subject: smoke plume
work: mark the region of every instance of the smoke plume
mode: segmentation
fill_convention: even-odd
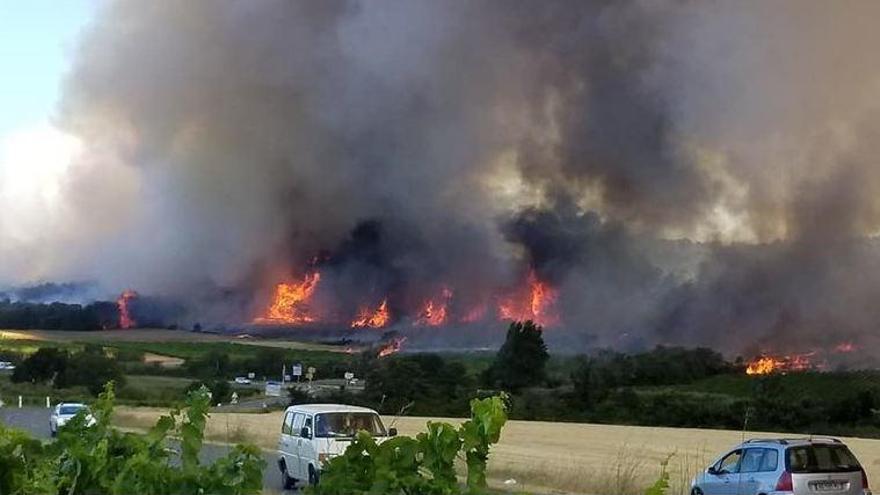
[[[717,346],[731,352],[800,345],[831,345],[843,339],[866,343],[876,338],[880,315],[873,299],[880,282],[880,166],[879,59],[878,3],[868,0],[835,5],[820,0],[762,1],[430,1],[118,0],[106,3],[82,37],[65,88],[58,124],[84,145],[62,186],[58,229],[39,238],[40,273],[13,266],[0,271],[12,283],[96,279],[109,294],[129,287],[186,301],[195,318],[246,322],[265,304],[274,284],[299,274],[320,253],[332,253],[324,265],[334,292],[317,296],[341,305],[397,293],[400,301],[429,297],[441,285],[455,287],[455,301],[467,301],[519,282],[530,269],[559,290],[560,335],[582,346],[644,347],[658,343]],[[0,254],[16,245],[0,234]]]

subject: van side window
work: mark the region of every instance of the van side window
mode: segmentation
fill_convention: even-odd
[[[292,429],[291,435],[298,437],[300,435],[303,424],[304,424],[305,416],[303,413],[296,413],[293,420]]]
[[[739,472],[740,459],[742,455],[742,450],[737,450],[732,452],[723,458],[716,466],[716,470],[721,474],[731,474]]]
[[[305,419],[304,425],[302,426],[306,427],[310,428],[309,429],[312,433],[314,436],[313,421],[311,416],[307,416]]]
[[[741,461],[739,473],[754,473],[759,471],[765,454],[768,449],[760,448],[751,448],[746,449]]]
[[[290,435],[292,431],[292,426],[293,412],[287,412],[284,419],[282,426],[282,434]]]

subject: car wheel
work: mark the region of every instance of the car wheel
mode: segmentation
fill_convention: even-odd
[[[313,487],[317,485],[319,481],[319,477],[317,472],[316,471],[313,466],[309,466],[309,485]]]
[[[296,480],[294,478],[290,477],[285,463],[284,465],[283,463],[281,477],[282,475],[282,481],[283,489],[287,490],[292,489],[295,487]]]
[[[691,491],[691,495],[703,495],[703,493],[700,488],[696,487],[694,487]]]

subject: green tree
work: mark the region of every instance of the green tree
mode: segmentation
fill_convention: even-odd
[[[11,380],[16,383],[27,382],[35,383],[48,381],[64,371],[68,362],[68,356],[67,352],[56,348],[45,347],[39,349],[20,364],[13,373]]]
[[[510,324],[505,342],[500,349],[493,363],[487,370],[485,376],[487,385],[491,387],[500,387],[507,390],[515,391],[525,387],[534,386],[543,383],[546,377],[546,365],[549,358],[546,345],[542,336],[542,328],[530,320],[523,322],[514,322]]]

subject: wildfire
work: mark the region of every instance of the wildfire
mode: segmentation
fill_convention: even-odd
[[[816,369],[818,366],[811,361],[817,352],[813,351],[808,353],[779,356],[762,355],[750,362],[746,369],[746,374],[751,375],[764,375],[774,373],[783,373],[805,371]]]
[[[501,319],[510,320],[531,320],[543,326],[551,326],[557,324],[559,319],[555,311],[555,305],[558,295],[558,291],[545,282],[539,279],[533,269],[529,274],[527,280],[529,288],[528,293],[517,293],[498,302],[498,313]]]
[[[452,297],[453,293],[450,289],[444,287],[439,300],[432,299],[427,301],[424,306],[415,322],[415,326],[437,326],[444,325],[447,321],[447,306]]]
[[[461,322],[466,323],[472,323],[480,321],[485,317],[487,310],[487,306],[485,303],[481,303],[470,310],[461,318]]]
[[[378,307],[373,312],[367,307],[362,307],[356,318],[351,323],[351,328],[381,328],[387,325],[390,320],[390,312],[387,306],[387,299],[384,299]]]
[[[835,345],[834,351],[837,353],[851,353],[857,351],[858,347],[854,343],[850,342],[842,342],[836,346]]]
[[[380,347],[378,353],[378,357],[384,357],[400,352],[407,339],[408,338],[400,336],[402,337],[396,337],[385,343]]]
[[[117,300],[117,304],[119,315],[119,328],[124,329],[129,329],[137,326],[137,322],[133,317],[130,305],[134,300],[138,298],[138,293],[131,290],[125,290]]]
[[[320,282],[320,272],[309,272],[304,276],[302,281],[298,283],[281,283],[276,286],[273,302],[268,309],[265,316],[256,320],[257,323],[270,323],[301,324],[315,322],[318,318],[310,312],[308,305],[309,300]]]

